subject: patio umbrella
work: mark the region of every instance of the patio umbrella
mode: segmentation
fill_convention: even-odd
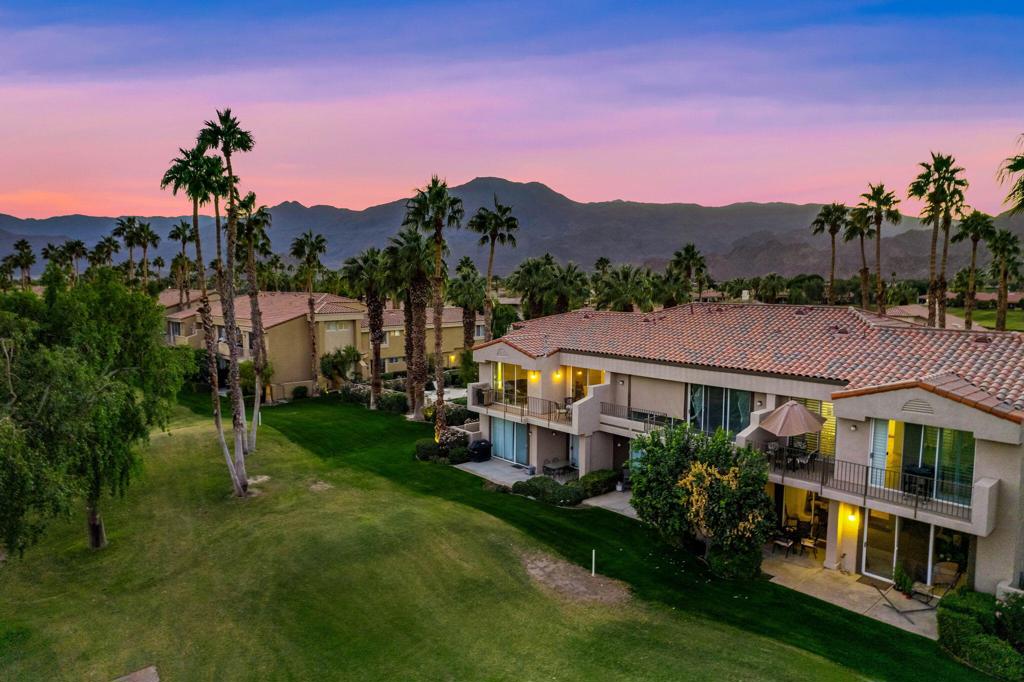
[[[796,436],[808,433],[817,433],[821,431],[825,418],[813,413],[800,403],[790,400],[782,405],[761,421],[759,427],[777,436],[784,437]]]

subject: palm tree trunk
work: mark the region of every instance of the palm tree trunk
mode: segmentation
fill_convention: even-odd
[[[319,369],[316,334],[315,319],[315,301],[312,290],[313,284],[311,275],[307,275],[308,315],[308,325],[311,353],[311,367],[312,387],[310,393],[313,397],[319,397]]]
[[[881,257],[881,230],[883,221],[877,218],[875,222],[876,228],[875,238],[876,272],[876,303],[878,312],[881,316],[886,314],[885,285],[882,274]]]
[[[486,286],[484,306],[485,325],[484,336],[485,343],[491,341],[493,337],[491,329],[493,314],[492,283],[493,279],[493,265],[495,250],[495,241],[491,239],[489,247],[489,253],[487,269]]]
[[[434,419],[435,441],[439,442],[441,434],[446,430],[446,418],[444,406],[444,372],[442,348],[443,320],[444,281],[442,271],[442,258],[443,238],[440,225],[435,230],[435,261],[433,291],[434,360],[435,370],[435,412]]]
[[[966,296],[964,313],[965,327],[969,331],[973,326],[973,311],[975,306],[976,292],[976,259],[978,240],[972,238],[972,247],[970,264],[968,276],[968,287]]]
[[[228,347],[228,385],[232,408],[232,422],[235,444],[234,458],[236,462],[244,460],[248,447],[244,399],[240,383],[239,354],[242,338],[237,322],[235,307],[235,261],[236,217],[233,202],[233,190],[229,186],[228,197],[228,211],[226,247],[226,265],[222,268],[223,292],[222,308]],[[228,177],[232,178],[230,155],[225,153]]]
[[[999,271],[997,302],[996,331],[1006,331],[1007,306],[1008,296],[1007,292],[1008,286],[1008,269],[1005,259],[1001,259]]]
[[[937,292],[936,267],[937,246],[939,226],[937,220],[933,226],[931,238],[929,264],[929,285],[927,297],[928,303],[928,326],[932,327],[936,326],[936,304],[937,300],[936,296]]]
[[[134,280],[135,267],[134,260],[134,245],[129,245],[129,263],[128,280],[131,284]]]
[[[207,365],[215,427],[232,482],[235,495],[241,497],[246,495],[248,485],[243,462],[241,473],[233,462],[224,436],[216,359],[217,355],[217,345],[213,326],[204,267],[199,229],[198,200],[193,200],[193,229],[195,240],[197,261],[199,265],[200,299],[199,311],[207,354]]]
[[[948,262],[949,233],[951,225],[951,218],[947,213],[943,220],[943,245],[941,259],[941,266],[939,270],[938,277],[937,318],[939,328],[945,328],[946,324],[946,314],[947,300],[946,295],[948,287],[946,275]]]
[[[474,343],[476,320],[476,311],[465,307],[462,310],[463,342],[463,350],[472,350]]]
[[[382,390],[381,363],[381,345],[384,336],[383,325],[383,311],[384,301],[378,296],[367,296],[367,309],[371,347],[371,379],[370,410],[377,410]]]
[[[413,418],[422,422],[425,403],[425,388],[428,366],[426,359],[426,328],[427,306],[430,293],[429,283],[418,278],[413,291],[413,315],[414,319],[413,352],[415,372],[415,396]]]
[[[413,319],[413,307],[411,289],[413,283],[406,283],[403,299],[403,313],[405,337],[404,342],[404,349],[406,364],[406,374],[405,385],[409,415],[413,416],[416,395],[415,388],[414,368]]]
[[[862,267],[860,271],[861,299],[862,309],[866,311],[869,309],[869,271],[866,258],[864,235],[860,234],[860,248],[862,260]]]
[[[255,380],[254,386],[255,390],[253,410],[249,438],[249,452],[255,451],[260,414],[262,395],[262,376],[266,367],[267,358],[259,298],[259,285],[256,269],[253,245],[250,239],[247,251],[247,261],[246,266],[249,289],[251,326],[253,350],[253,365]]]
[[[835,275],[836,249],[835,234],[831,232],[831,259],[829,283],[828,304],[831,305],[835,305],[835,291],[834,287]]]

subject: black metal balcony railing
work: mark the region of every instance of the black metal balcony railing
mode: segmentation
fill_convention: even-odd
[[[529,417],[545,421],[549,424],[572,425],[572,405],[535,397],[516,397],[505,395],[491,388],[477,387],[472,393],[469,407],[485,407],[493,411],[498,411],[505,415],[520,417]]]
[[[601,402],[601,414],[617,418],[641,423],[644,431],[649,431],[654,429],[673,425],[677,420],[663,412],[648,410],[643,410],[624,405],[606,402]]]
[[[971,485],[952,481],[936,480],[934,475],[926,476],[895,469],[887,469],[841,460],[800,449],[782,447],[766,454],[770,472],[780,477],[783,484],[788,480],[796,480],[817,485],[819,493],[827,497],[826,488],[862,497],[865,503],[870,499],[946,516],[967,521],[971,519]]]

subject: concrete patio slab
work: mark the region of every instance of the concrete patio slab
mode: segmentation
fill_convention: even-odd
[[[150,666],[129,674],[115,679],[113,682],[160,682],[156,666]]]
[[[517,467],[501,459],[493,458],[484,462],[467,462],[456,466],[456,468],[466,471],[498,485],[512,486],[515,482],[529,480],[530,476],[525,468]]]
[[[621,492],[613,491],[608,493],[584,500],[582,503],[585,506],[600,507],[628,517],[634,519],[638,519],[635,509],[630,504],[631,492],[627,491]]]

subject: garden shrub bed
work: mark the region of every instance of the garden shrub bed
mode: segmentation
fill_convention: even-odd
[[[609,492],[614,489],[620,474],[616,471],[606,469],[592,472],[576,480],[561,484],[551,478],[544,476],[537,476],[527,480],[516,482],[512,488],[512,492],[539,500],[546,503],[558,506],[576,506],[586,499]]]
[[[1014,638],[1013,633],[1016,626],[1013,617],[999,611],[1015,614],[1020,607],[1019,597],[1011,599],[1008,605],[999,605],[994,596],[969,590],[960,589],[942,598],[939,604],[937,616],[940,645],[954,656],[983,672],[997,678],[1017,682],[1024,681],[1024,655],[1007,640]]]

